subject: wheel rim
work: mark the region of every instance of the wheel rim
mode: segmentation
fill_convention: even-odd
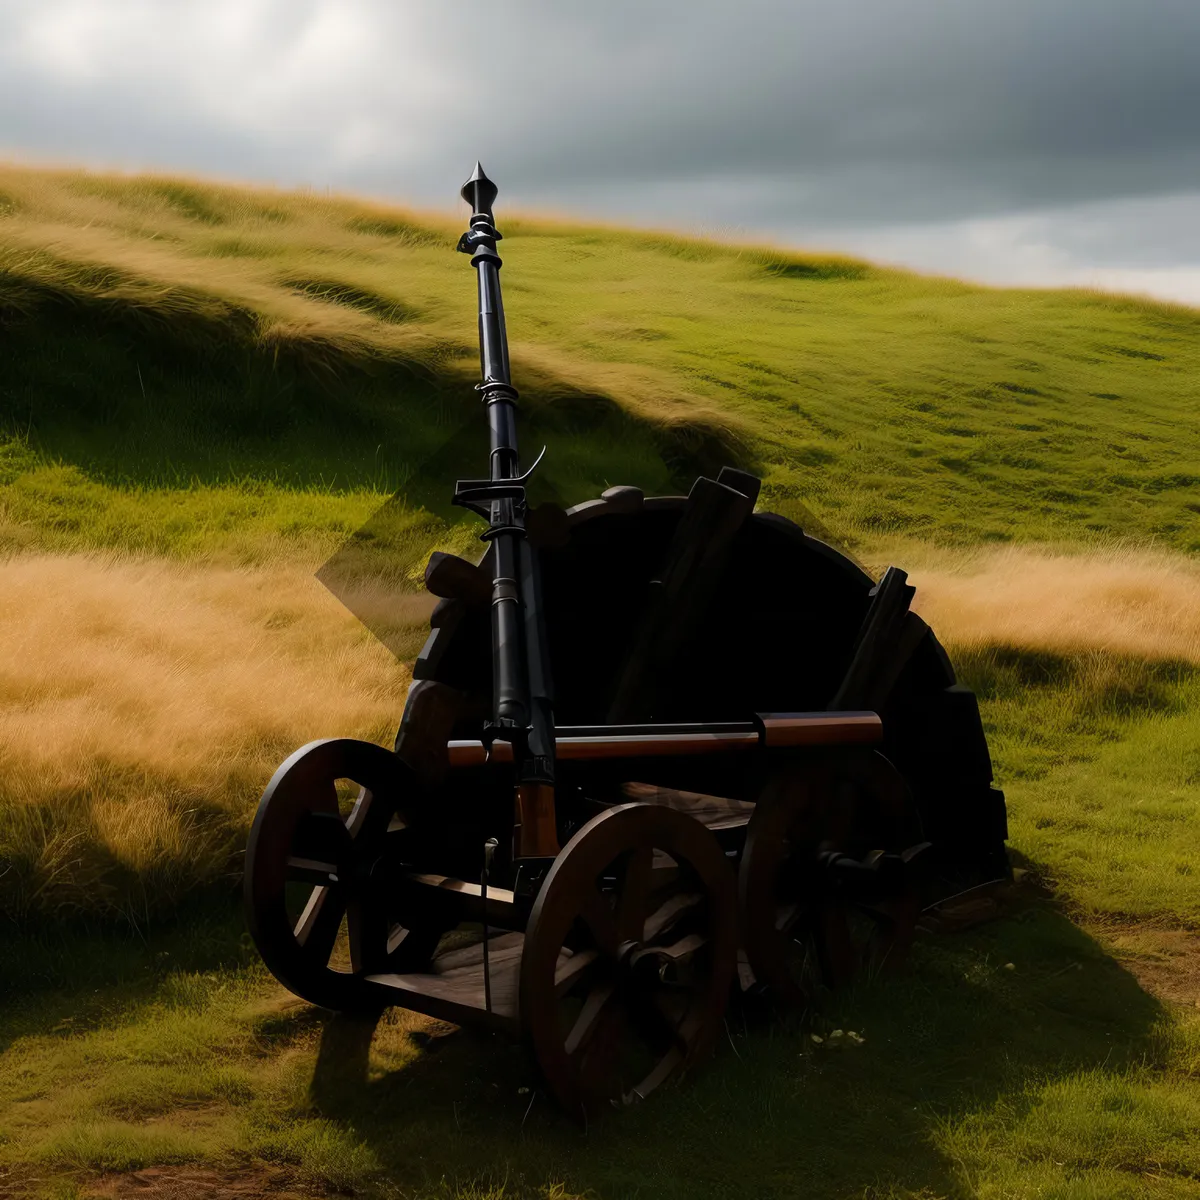
[[[736,963],[735,892],[732,873],[714,837],[691,817],[658,806],[634,804],[609,809],[582,828],[558,857],[536,901],[527,929],[521,965],[520,1009],[523,1028],[550,1090],[569,1113],[584,1119],[614,1105],[636,1102],[698,1061],[710,1047],[722,1020]]]
[[[901,775],[879,754],[849,761],[808,764],[783,770],[768,783],[749,824],[739,874],[739,907],[744,948],[757,981],[777,1000],[797,1007],[811,1004],[822,987],[837,988],[898,969],[908,953],[919,912],[919,900],[909,884],[882,898],[846,898],[821,870],[822,855],[843,855],[869,866],[883,854],[901,854],[920,842],[919,826]]]
[[[254,943],[274,976],[293,992],[314,1003],[339,1010],[369,1006],[371,991],[364,979],[367,974],[418,969],[430,959],[442,931],[410,918],[411,923],[395,918],[380,893],[378,868],[389,843],[406,834],[406,802],[416,789],[403,763],[392,753],[369,742],[331,738],[302,747],[279,768],[262,796],[247,846],[245,888],[247,918]],[[339,780],[357,786],[357,795],[349,805],[339,799]]]

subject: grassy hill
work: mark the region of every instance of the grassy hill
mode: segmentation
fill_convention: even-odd
[[[1167,1197],[1200,1196],[1200,887],[1200,626],[1192,603],[1200,572],[1200,311],[1094,292],[988,290],[831,257],[509,217],[500,200],[505,293],[526,452],[548,445],[539,494],[570,504],[618,482],[669,492],[728,460],[764,474],[763,507],[793,515],[870,562],[908,564],[965,681],[978,690],[1026,888],[1011,918],[956,940],[923,940],[908,981],[839,997],[803,1023],[736,1018],[718,1060],[694,1085],[583,1138],[555,1118],[514,1049],[399,1013],[373,1028],[292,1003],[255,962],[230,903],[252,805],[273,769],[297,744],[334,733],[389,740],[409,675],[313,578],[315,568],[387,501],[401,618],[417,630],[429,605],[413,581],[430,549],[469,547],[477,530],[446,502],[452,479],[480,471],[487,457],[478,402],[473,273],[453,249],[461,221],[347,199],[154,178],[0,168],[0,868],[0,1195],[330,1194],[508,1199],[522,1197]],[[865,1046],[839,1055],[810,1037],[840,1027],[866,1032]]]
[[[1149,539],[1190,552],[1200,548],[1199,312],[1190,309],[1078,291],[998,291],[874,268],[860,262],[626,231],[526,222],[500,209],[514,377],[526,400],[525,446],[550,446],[541,484],[547,493],[574,502],[612,480],[660,492],[730,458],[765,474],[765,503],[782,512],[801,502],[838,536],[857,545],[900,534],[940,542]],[[237,541],[210,527],[239,498],[240,538],[307,540],[351,529],[376,499],[403,484],[415,503],[439,511],[453,473],[480,469],[481,423],[470,391],[477,374],[473,281],[465,260],[451,252],[461,222],[321,196],[207,186],[192,181],[9,170],[0,171],[0,309],[5,349],[0,418],[10,439],[5,458],[9,541],[36,527],[40,543],[123,545],[175,554]]]

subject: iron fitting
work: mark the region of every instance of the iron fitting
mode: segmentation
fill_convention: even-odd
[[[519,590],[515,580],[508,578],[501,578],[494,580],[492,600],[493,605],[508,601],[519,602]]]

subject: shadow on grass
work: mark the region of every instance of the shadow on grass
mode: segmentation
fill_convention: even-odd
[[[372,1147],[391,1183],[404,1187],[504,1188],[503,1195],[543,1195],[550,1184],[601,1197],[932,1195],[954,1197],[973,1194],[960,1169],[939,1147],[939,1131],[949,1122],[1004,1105],[1019,1113],[1033,1102],[1026,1089],[1097,1067],[1115,1074],[1154,1055],[1152,1031],[1163,1014],[1158,1003],[1087,935],[1046,904],[965,935],[922,942],[907,977],[834,999],[807,1023],[732,1015],[715,1061],[683,1086],[581,1132],[555,1111],[520,1046],[468,1030],[410,1034],[422,1047],[415,1062],[381,1073],[371,1051],[378,1018],[332,1017],[324,1028],[311,1090],[313,1106]],[[836,1052],[811,1042],[810,1032],[838,1026],[863,1032],[864,1046]]]
[[[161,920],[151,929],[104,919],[44,920],[0,931],[0,1054],[18,1037],[43,1033],[60,1025],[75,1033],[112,1019],[113,1014],[157,998],[172,975],[237,970],[257,962],[239,907],[230,901],[228,886],[196,890],[168,920]]]
[[[463,515],[448,505],[454,479],[487,473],[487,419],[471,386],[473,354],[461,370],[456,353],[432,363],[336,348],[318,337],[277,345],[259,345],[249,315],[169,312],[157,316],[119,304],[71,304],[50,296],[20,315],[7,310],[0,296],[0,322],[6,334],[6,384],[0,396],[0,438],[22,438],[42,457],[78,467],[97,482],[118,487],[183,487],[263,480],[302,490],[341,492],[370,487],[386,493],[402,488],[409,502],[455,522]],[[632,483],[656,491],[672,491],[727,463],[748,461],[749,449],[714,428],[654,425],[625,411],[614,399],[549,378],[527,381],[521,419],[522,440],[529,462],[543,443],[552,449],[539,473],[536,501],[560,498],[569,504],[592,497],[611,483]]]

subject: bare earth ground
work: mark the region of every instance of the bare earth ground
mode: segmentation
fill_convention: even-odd
[[[146,1200],[253,1200],[258,1197],[273,1197],[277,1200],[287,1200],[300,1194],[289,1189],[289,1175],[286,1171],[257,1168],[238,1171],[222,1171],[191,1167],[153,1167],[123,1175],[115,1175],[94,1183],[88,1190],[88,1194],[113,1200],[124,1200],[128,1197],[142,1197]]]
[[[1183,929],[1145,924],[1125,925],[1089,930],[1135,978],[1146,991],[1167,1003],[1200,1008],[1200,933]]]

